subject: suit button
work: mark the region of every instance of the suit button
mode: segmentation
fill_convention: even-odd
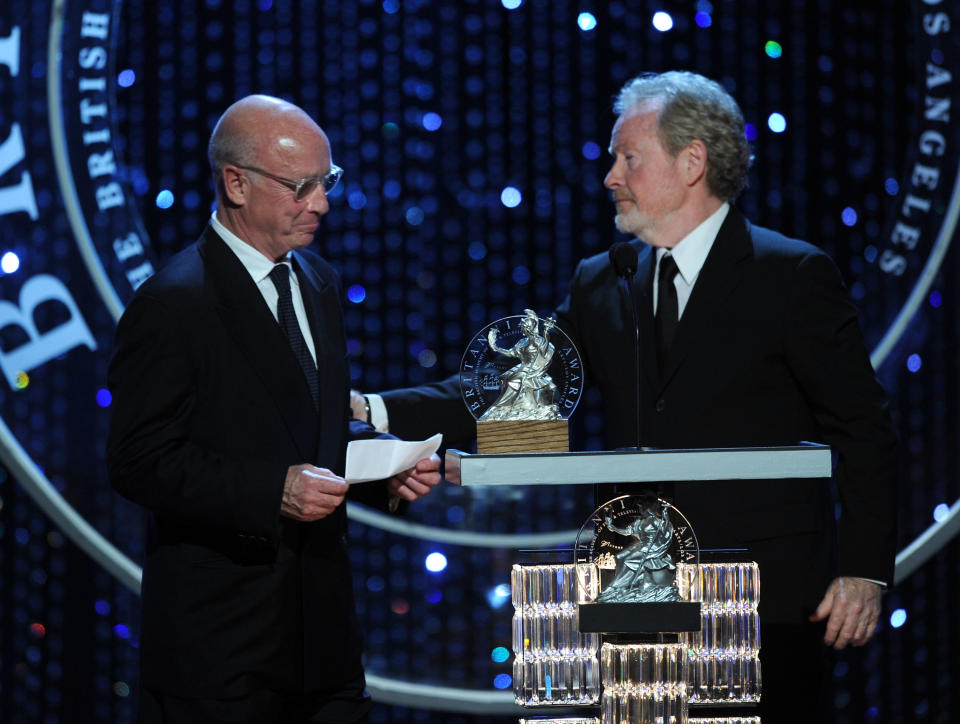
[[[657,412],[663,412],[666,406],[665,401],[663,398],[657,400],[655,408]]]

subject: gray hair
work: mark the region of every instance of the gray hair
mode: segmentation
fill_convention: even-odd
[[[234,124],[224,124],[218,121],[211,135],[208,146],[208,159],[218,192],[222,191],[222,171],[226,165],[248,166],[255,165],[256,151],[255,139],[250,133],[239,131]]]
[[[720,84],[696,73],[685,71],[670,71],[660,74],[643,74],[626,83],[619,93],[614,103],[614,110],[619,116],[639,104],[649,101],[659,101],[663,104],[657,120],[658,134],[665,150],[674,157],[694,140],[701,140],[707,148],[707,185],[712,195],[729,202],[737,197],[745,185],[751,161],[750,149],[745,136],[745,125],[742,112],[737,103]]]

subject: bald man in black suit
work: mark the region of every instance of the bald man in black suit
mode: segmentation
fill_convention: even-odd
[[[321,216],[329,210],[327,195],[339,178],[326,135],[304,111],[290,103],[265,96],[248,96],[228,108],[210,138],[210,159],[217,190],[217,209],[202,237],[139,289],[120,321],[108,380],[114,399],[107,455],[113,488],[150,512],[142,595],[140,722],[365,722],[370,704],[365,688],[346,537],[344,462],[346,441],[378,435],[368,425],[349,419],[348,376],[338,276],[322,258],[305,249],[312,241]],[[435,455],[391,479],[349,491],[350,496],[388,510],[427,494],[439,481],[439,460]]]

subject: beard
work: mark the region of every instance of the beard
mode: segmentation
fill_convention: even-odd
[[[614,220],[616,228],[623,233],[635,236],[639,236],[645,225],[645,219],[636,206],[632,206],[629,211],[617,213]]]

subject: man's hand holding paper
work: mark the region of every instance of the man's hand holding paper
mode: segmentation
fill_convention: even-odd
[[[436,453],[442,441],[442,435],[438,434],[424,441],[407,441],[376,439],[351,441],[347,447],[346,482],[354,484],[389,478],[388,487],[390,494],[411,502],[427,495],[441,480],[439,471],[440,459]]]

